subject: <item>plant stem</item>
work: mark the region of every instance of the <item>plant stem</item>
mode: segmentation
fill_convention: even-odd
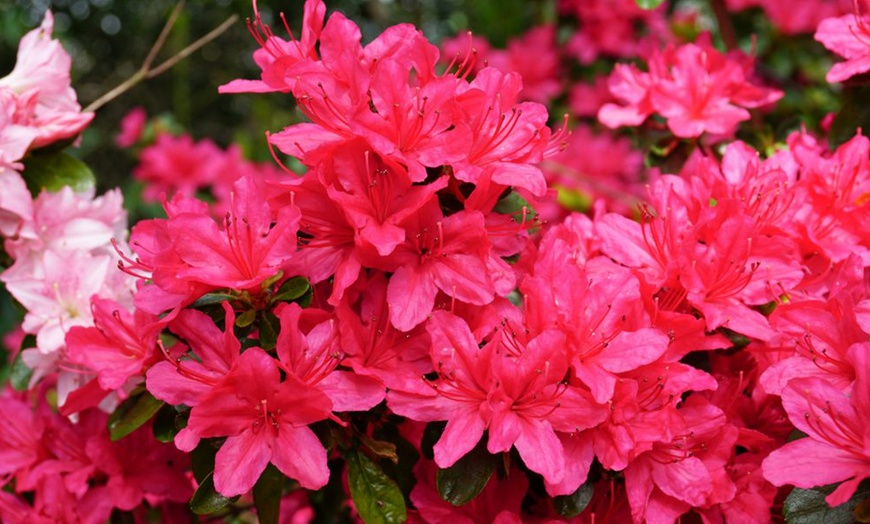
[[[238,15],[232,15],[216,28],[181,50],[180,52],[153,68],[151,66],[157,55],[165,43],[169,34],[184,6],[186,0],[181,0],[174,8],[162,30],[139,69],[131,76],[84,108],[82,112],[92,112],[97,110],[135,86],[144,80],[156,77],[219,36],[238,20]]]

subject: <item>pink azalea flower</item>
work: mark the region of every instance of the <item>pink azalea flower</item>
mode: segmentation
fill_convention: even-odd
[[[307,425],[328,418],[332,408],[330,400],[320,391],[305,384],[293,375],[288,375],[281,380],[277,361],[259,348],[249,348],[240,357],[225,379],[204,396],[191,411],[188,428],[199,437],[228,437],[216,454],[214,480],[216,490],[226,497],[245,493],[251,489],[268,463],[274,464],[281,472],[298,481],[303,488],[318,489],[326,484],[329,476],[326,452],[319,440]]]
[[[406,389],[408,384],[417,381],[419,377],[431,371],[431,362],[428,357],[430,341],[426,332],[421,325],[406,334],[398,330],[390,324],[388,304],[386,299],[387,281],[383,274],[377,273],[365,283],[358,308],[351,307],[346,298],[336,308],[341,346],[347,354],[345,361],[356,373],[376,377],[389,388]]]
[[[16,122],[17,104],[17,98],[10,88],[0,88],[0,171],[6,171],[11,169],[20,170],[24,167],[18,162],[25,154],[39,132],[35,129]]]
[[[139,223],[131,235],[131,243],[139,258],[132,260],[128,257],[122,267],[135,276],[152,279],[154,283],[142,286],[136,298],[136,306],[156,315],[169,308],[177,308],[190,303],[209,290],[224,288],[261,293],[260,284],[283,268],[295,251],[299,209],[292,205],[280,210],[275,223],[267,206],[263,205],[265,191],[253,177],[249,175],[238,180],[233,186],[231,211],[225,216],[221,227],[212,219],[204,205],[196,201],[179,198],[165,205],[168,218]]]
[[[625,471],[626,488],[634,522],[671,522],[694,506],[703,506],[730,501],[736,493],[735,485],[724,469],[732,454],[737,435],[737,429],[727,424],[723,412],[697,396],[691,396],[678,411],[681,419],[674,428],[676,435],[672,440],[655,443],[652,448],[635,459]]]
[[[541,161],[550,137],[550,131],[546,125],[547,111],[543,105],[532,102],[516,103],[523,82],[517,73],[503,73],[494,68],[486,68],[479,72],[473,81],[456,96],[460,113],[457,119],[456,129],[451,133],[442,135],[444,153],[454,169],[455,176],[462,181],[476,183],[484,171],[492,170],[492,180],[503,185],[520,187],[537,196],[542,196],[546,188],[542,172],[532,164]]]
[[[861,481],[870,476],[870,431],[866,422],[870,404],[870,360],[867,348],[856,345],[849,349],[848,357],[855,370],[856,377],[850,397],[824,380],[814,377],[793,379],[782,392],[783,405],[792,423],[809,437],[792,441],[770,454],[762,464],[765,478],[777,486],[791,484],[803,489],[839,482],[843,482],[825,499],[831,507],[838,506],[849,499]]]
[[[482,213],[462,211],[444,218],[433,200],[417,214],[409,217],[404,224],[407,240],[396,248],[385,267],[394,271],[388,285],[387,300],[390,306],[390,318],[393,326],[402,331],[408,331],[425,320],[434,307],[435,299],[439,289],[448,295],[464,302],[481,306],[493,301],[495,289],[488,270],[487,259],[491,255]]]
[[[85,252],[60,253],[50,249],[43,254],[41,272],[29,275],[14,275],[7,271],[0,278],[6,285],[9,291],[27,310],[23,325],[25,332],[37,335],[37,346],[43,355],[55,355],[64,345],[64,338],[67,331],[74,326],[90,325],[92,321],[90,306],[91,296],[102,292],[112,260],[107,256],[93,256]]]
[[[437,311],[426,326],[432,337],[431,358],[440,379],[428,385],[421,385],[414,391],[390,391],[387,404],[395,413],[420,421],[447,420],[448,424],[434,449],[436,463],[443,468],[449,467],[476,445],[485,431],[489,431],[487,449],[494,454],[515,447],[528,467],[541,474],[548,483],[558,483],[565,477],[565,453],[556,431],[570,433],[593,426],[605,419],[606,411],[593,401],[587,390],[563,382],[568,368],[565,353],[552,350],[564,347],[562,335],[552,329],[526,341],[501,330],[481,348],[465,322],[448,313]]]
[[[558,4],[561,11],[574,17],[580,23],[580,30],[575,33],[568,44],[569,51],[583,64],[591,64],[598,56],[622,57],[627,58],[637,56],[646,48],[660,40],[668,39],[670,33],[663,8],[652,10],[641,9],[636,3],[629,0],[560,0]],[[652,42],[647,42],[639,33],[641,28],[650,34]]]
[[[416,213],[424,206],[435,200],[434,193],[447,185],[447,177],[441,177],[431,183],[423,185],[412,185],[413,180],[403,166],[370,150],[364,142],[348,142],[318,174],[327,191],[328,196],[341,208],[356,231],[357,238],[371,245],[383,257],[389,256],[398,245],[405,241],[406,233],[401,224],[408,217]]]
[[[305,2],[303,24],[300,39],[296,39],[286,24],[286,20],[281,16],[291,40],[287,41],[274,35],[270,27],[264,24],[257,8],[257,2],[253,1],[254,11],[254,22],[248,22],[248,29],[262,48],[253,53],[254,60],[261,69],[261,80],[235,80],[219,88],[219,93],[272,92],[277,91],[286,92],[290,91],[293,81],[292,77],[288,77],[287,70],[292,66],[306,59],[317,59],[315,47],[321,33],[326,12],[326,5],[321,0],[308,0]]]
[[[778,30],[788,35],[794,35],[802,33],[812,33],[826,19],[847,14],[854,9],[855,0],[795,0],[791,1],[777,0],[756,0],[757,4],[761,6],[765,14]]]
[[[19,235],[26,222],[33,216],[33,204],[31,196],[21,175],[13,170],[0,167],[0,235],[7,237],[15,237]],[[0,150],[2,150],[2,144],[0,144]]]
[[[157,338],[164,325],[156,316],[135,309],[132,314],[113,300],[94,297],[91,301],[94,323],[94,327],[73,327],[66,335],[66,356],[69,361],[97,374],[100,385],[103,389],[109,391],[118,389],[131,378],[137,377],[144,378],[144,373],[158,359],[157,346]]]
[[[855,3],[858,12],[835,18],[827,18],[821,21],[815,34],[814,38],[836,54],[846,59],[846,61],[835,64],[827,74],[826,78],[829,83],[841,82],[856,75],[870,71],[870,28],[865,13],[862,13],[860,3]]]
[[[334,318],[324,311],[311,308],[303,310],[295,303],[280,305],[275,311],[280,321],[280,329],[276,347],[281,368],[290,375],[294,376],[309,387],[324,393],[331,401],[334,412],[363,411],[371,409],[383,400],[385,392],[383,385],[376,379],[351,372],[337,369],[344,356],[339,344],[338,329]]]
[[[140,155],[139,164],[133,171],[133,176],[146,184],[143,196],[147,201],[157,201],[165,192],[168,199],[177,193],[192,197],[198,189],[207,186],[216,181],[223,166],[223,153],[213,142],[207,139],[195,143],[189,135],[175,136],[164,133],[158,136],[154,144],[143,149]]]
[[[20,40],[16,64],[12,72],[0,80],[0,91],[8,89],[18,95],[16,123],[35,129],[37,134],[31,147],[39,147],[78,135],[93,118],[94,113],[82,113],[71,85],[70,76],[71,59],[57,40],[51,38],[53,27],[53,14],[48,10],[40,27],[29,32]]]
[[[609,127],[640,124],[651,114],[656,113],[666,118],[668,127],[676,136],[685,138],[696,137],[704,133],[722,136],[733,134],[739,122],[749,119],[748,109],[771,104],[783,96],[781,91],[759,87],[749,81],[752,62],[739,55],[724,55],[711,46],[708,37],[696,43],[676,47],[669,47],[662,52],[655,52],[648,60],[649,72],[642,72],[633,66],[618,66],[609,80],[611,91],[622,104],[605,104],[599,112],[599,120]]]
[[[157,398],[171,404],[193,406],[197,405],[202,397],[226,376],[240,355],[241,344],[235,336],[233,329],[236,317],[230,305],[224,301],[222,305],[224,310],[225,331],[221,331],[210,317],[200,311],[189,309],[181,310],[169,325],[171,331],[186,341],[187,345],[179,343],[171,348],[167,355],[167,360],[157,363],[147,371],[146,386],[149,392]],[[195,358],[185,354],[191,350]]]
[[[34,413],[30,405],[21,399],[14,397],[8,389],[0,395],[0,455],[0,478],[16,475],[25,476],[28,471],[41,459],[45,452],[41,442],[44,424]]]
[[[529,327],[536,333],[553,327],[565,334],[570,362],[576,377],[589,387],[596,401],[604,403],[611,398],[617,380],[616,373],[628,371],[657,360],[667,350],[668,339],[665,334],[649,327],[649,322],[639,300],[639,284],[630,271],[614,264],[598,269],[585,269],[570,261],[571,251],[564,245],[555,244],[552,249],[539,253],[534,276],[523,281],[521,289],[524,294]],[[587,268],[594,265],[589,261]]]
[[[361,269],[361,255],[356,242],[356,230],[342,207],[329,196],[326,187],[312,171],[301,178],[288,181],[277,181],[272,184],[273,194],[269,198],[271,208],[276,210],[289,205],[295,205],[300,209],[299,230],[299,251],[286,262],[289,274],[305,276],[313,285],[331,278],[333,287],[329,303],[335,305],[340,301],[346,289],[358,280]]]
[[[147,113],[143,107],[137,106],[129,111],[122,119],[120,125],[120,132],[115,140],[117,146],[123,148],[127,148],[136,144],[141,138],[144,131],[147,120]]]

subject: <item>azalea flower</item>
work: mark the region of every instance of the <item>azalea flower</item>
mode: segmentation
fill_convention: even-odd
[[[259,348],[249,348],[240,357],[232,369],[223,380],[207,393],[191,411],[188,428],[199,437],[228,437],[216,454],[214,480],[216,490],[223,495],[229,497],[249,491],[270,461],[283,473],[296,480],[306,489],[317,489],[325,485],[329,476],[325,449],[308,425],[327,418],[332,409],[331,401],[320,391],[305,384],[292,374],[281,379],[277,361]]]
[[[822,379],[814,377],[793,379],[782,392],[783,405],[792,423],[809,436],[788,443],[773,452],[763,461],[764,477],[777,486],[789,484],[802,488],[808,488],[842,482],[826,499],[831,507],[845,503],[852,495],[861,481],[870,476],[870,431],[866,423],[866,415],[870,409],[870,355],[865,347],[854,346],[848,350],[848,357],[855,370],[856,377],[849,396]]]

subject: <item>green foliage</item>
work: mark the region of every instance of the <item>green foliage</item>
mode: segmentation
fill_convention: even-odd
[[[357,510],[364,521],[369,524],[392,524],[405,522],[407,518],[407,513],[404,496],[396,483],[386,475],[379,465],[363,453],[355,450],[348,450],[346,457],[348,469],[348,481],[351,496]]]
[[[259,478],[253,489],[253,494],[255,506],[257,510],[257,516],[260,524],[278,524],[280,513],[280,504],[282,496],[285,477],[274,465],[269,464]]]
[[[783,505],[783,514],[788,524],[850,524],[855,521],[855,511],[861,502],[870,499],[870,481],[865,480],[861,483],[853,496],[845,503],[831,509],[824,498],[836,489],[837,485],[832,485],[818,488],[806,489],[795,488],[786,499]]]
[[[486,448],[485,439],[481,439],[474,449],[460,459],[452,466],[446,469],[439,469],[436,475],[436,484],[438,492],[442,499],[456,506],[460,506],[469,502],[482,492],[489,481],[499,462],[499,457],[488,452]]]
[[[23,391],[27,389],[33,372],[33,370],[25,364],[22,358],[22,352],[26,349],[32,348],[36,346],[36,337],[33,335],[26,335],[23,339],[20,345],[19,351],[12,363],[8,372],[8,377],[12,388],[18,391]]]
[[[36,151],[23,160],[24,167],[23,176],[30,192],[35,196],[43,189],[52,192],[57,192],[65,186],[70,186],[75,192],[81,192],[94,188],[96,180],[90,168],[80,160],[66,153],[58,151],[48,152]]]
[[[558,496],[553,499],[554,509],[562,516],[566,518],[572,518],[578,516],[588,505],[594,494],[594,488],[592,483],[587,481],[583,484],[572,494],[563,496]]]
[[[660,6],[665,0],[635,0],[637,5],[641,8],[647,10],[654,9]]]
[[[120,404],[111,415],[108,420],[108,427],[112,441],[116,441],[128,435],[150,420],[164,406],[164,402],[157,399],[143,389],[140,393],[132,395]]]
[[[202,481],[190,501],[190,507],[193,512],[198,515],[209,515],[220,511],[227,507],[240,497],[237,496],[228,498],[222,495],[215,490],[213,479],[213,473],[209,473]]]

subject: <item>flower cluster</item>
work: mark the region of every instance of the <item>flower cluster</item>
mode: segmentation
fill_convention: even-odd
[[[14,384],[0,395],[0,519],[11,522],[100,522],[127,511],[140,519],[187,520],[187,509],[229,517],[254,510],[262,520],[308,522],[316,507],[369,522],[676,522],[686,514],[705,522],[771,522],[788,491],[836,484],[824,493],[831,507],[854,501],[870,471],[870,282],[870,140],[857,131],[838,146],[808,129],[795,130],[773,148],[733,139],[752,109],[776,103],[784,92],[757,82],[753,59],[717,50],[708,33],[681,44],[664,26],[665,10],[642,11],[631,1],[559,2],[578,27],[568,46],[580,64],[610,57],[647,56],[647,70],[617,63],[607,82],[611,91],[579,105],[576,117],[595,115],[608,127],[659,127],[671,143],[659,168],[646,170],[638,136],[618,136],[591,123],[553,132],[545,103],[558,98],[577,108],[578,89],[567,84],[554,26],[539,26],[499,51],[470,33],[445,43],[443,53],[410,24],[395,25],[364,45],[358,25],[316,0],[305,1],[301,33],[277,36],[256,9],[249,25],[261,78],[233,81],[219,88],[222,93],[286,93],[307,119],[266,135],[277,162],[287,154],[303,173],[243,161],[240,149],[163,133],[140,151],[135,176],[149,200],[160,200],[166,217],[141,220],[128,233],[119,191],[28,190],[23,180],[38,180],[39,147],[74,137],[92,116],[81,115],[69,88],[69,59],[47,35],[52,17],[22,40],[22,53],[54,57],[25,90],[16,72],[0,81],[0,96],[52,100],[45,86],[63,77],[66,108],[80,120],[57,133],[54,109],[38,109],[31,120],[0,121],[0,228],[11,263],[0,279],[23,309],[24,349],[16,359]],[[139,111],[126,120],[120,146],[139,143],[148,118]],[[640,42],[631,19],[647,20],[650,38]],[[326,493],[346,493],[351,503],[321,502]]]

